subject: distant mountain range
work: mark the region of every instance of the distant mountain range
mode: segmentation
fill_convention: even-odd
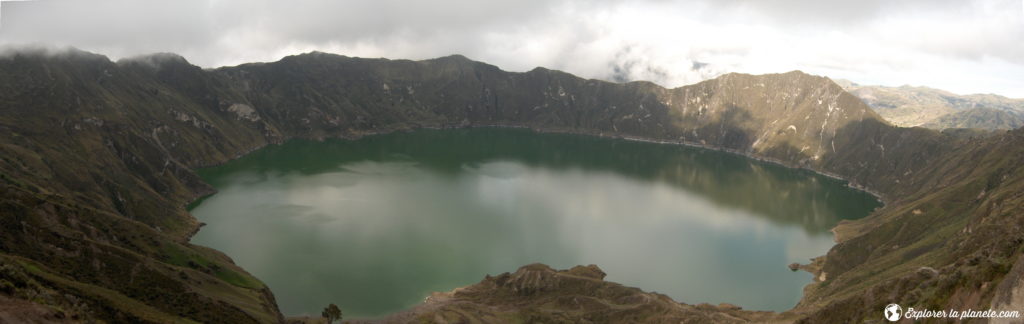
[[[932,309],[1017,309],[1024,304],[1024,258],[1019,258],[1024,247],[1024,129],[989,132],[896,127],[828,78],[795,72],[764,75],[729,74],[689,86],[667,89],[648,82],[611,83],[541,68],[517,74],[457,55],[421,61],[354,58],[317,52],[286,57],[279,61],[213,69],[198,68],[175,54],[158,54],[113,62],[104,56],[75,50],[58,53],[27,50],[0,57],[0,242],[0,298],[2,318],[14,322],[60,320],[150,323],[190,322],[277,323],[284,320],[269,288],[217,251],[188,242],[201,225],[184,206],[213,191],[193,169],[223,163],[265,146],[293,139],[349,138],[425,127],[440,128],[504,126],[691,145],[732,152],[841,178],[882,198],[886,205],[865,218],[836,226],[836,247],[803,267],[815,276],[799,305],[784,313],[745,311],[729,305],[683,305],[664,296],[606,282],[599,267],[577,267],[563,272],[534,264],[439,296],[391,319],[398,322],[729,322],[768,321],[818,323],[855,323],[881,320],[882,309],[889,303]],[[889,98],[878,90],[872,98]]]
[[[881,116],[895,125],[907,127],[919,126],[933,129],[962,128],[972,128],[989,130],[1012,129],[1024,126],[1024,99],[1015,99],[989,94],[958,95],[942,90],[925,87],[913,87],[909,86],[891,87],[862,85],[846,80],[835,80],[843,88],[859,98],[876,110]]]

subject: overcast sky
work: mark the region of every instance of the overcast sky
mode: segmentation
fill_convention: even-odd
[[[422,59],[457,53],[513,71],[525,71],[540,66],[567,71],[585,77],[617,81],[647,80],[671,87],[694,83],[726,72],[769,73],[796,70],[869,84],[930,86],[960,93],[995,93],[1024,99],[1024,0],[833,0],[649,0],[643,1],[585,0],[428,0],[325,1],[265,0],[152,1],[130,0],[43,0],[20,2],[3,0],[0,15],[0,44],[37,43],[60,46],[72,46],[117,58],[155,52],[174,52],[205,68],[259,61],[273,61],[287,55],[317,50],[351,56]]]

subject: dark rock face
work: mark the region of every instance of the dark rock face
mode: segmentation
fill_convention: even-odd
[[[291,56],[276,62],[203,70],[172,54],[111,62],[96,54],[73,51],[55,55],[22,53],[0,59],[0,123],[0,262],[30,276],[35,285],[22,285],[6,294],[25,299],[39,291],[62,292],[88,306],[79,317],[164,322],[179,318],[203,321],[214,318],[232,322],[274,322],[282,319],[268,290],[219,252],[186,243],[199,224],[184,210],[185,204],[213,191],[191,169],[221,163],[269,144],[293,138],[353,137],[424,127],[509,126],[705,146],[841,177],[884,198],[889,204],[866,219],[840,225],[836,230],[840,243],[813,267],[820,282],[810,286],[802,304],[779,319],[828,318],[841,323],[865,318],[890,302],[987,307],[998,284],[1016,260],[1021,239],[1023,141],[1020,130],[979,136],[890,126],[863,103],[828,79],[797,72],[758,76],[735,74],[672,90],[646,82],[608,83],[543,69],[516,74],[458,56],[421,61],[359,59],[320,53]],[[759,315],[724,307],[687,306],[635,290],[623,296],[601,293],[610,286],[597,266],[558,271],[532,264],[513,274],[485,279],[474,292],[509,292],[505,299],[487,299],[485,293],[453,295],[458,305],[479,305],[473,318],[490,319],[534,312],[539,319],[652,320],[699,311],[718,322],[717,311],[737,320],[757,319]],[[599,306],[614,302],[631,305],[612,315]],[[555,315],[539,307],[582,309]],[[924,265],[938,272],[925,278],[915,271]],[[639,303],[644,297],[664,302]]]

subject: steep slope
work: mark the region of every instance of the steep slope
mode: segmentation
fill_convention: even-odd
[[[973,140],[930,164],[931,174],[915,175],[916,190],[898,203],[891,204],[859,223],[840,225],[836,232],[854,231],[829,252],[819,275],[825,282],[811,287],[798,309],[816,309],[806,322],[857,322],[874,318],[875,314],[864,310],[879,310],[889,303],[932,309],[995,309],[1018,310],[1021,303],[1022,252],[1024,216],[1024,129],[1019,129],[989,138]]]
[[[958,95],[946,91],[924,87],[913,87],[909,86],[893,87],[860,85],[846,80],[837,81],[843,88],[861,99],[868,104],[887,120],[897,125],[906,127],[919,126],[935,129],[958,128],[976,128],[990,130],[1001,130],[1012,129],[1020,126],[1021,114],[1024,114],[1024,99],[1014,99],[988,94]]]
[[[826,78],[795,72],[759,76],[735,74],[672,90],[645,82],[609,83],[539,68],[523,73],[512,73],[458,56],[422,61],[362,59],[314,52],[280,60],[204,71],[175,55],[163,54],[113,62],[95,54],[73,51],[55,55],[27,52],[0,58],[0,182],[3,186],[0,284],[5,294],[65,310],[71,317],[157,322],[220,319],[233,322],[273,322],[281,319],[269,290],[220,253],[186,242],[199,225],[184,209],[186,203],[212,191],[191,169],[221,163],[266,145],[294,138],[352,137],[423,127],[509,126],[687,144],[724,150],[841,177],[886,199],[887,205],[867,218],[835,229],[842,243],[812,265],[820,282],[810,287],[803,303],[782,319],[824,315],[823,310],[836,309],[831,318],[842,321],[877,312],[876,304],[899,298],[864,294],[917,273],[917,265],[942,269],[936,277],[948,279],[927,292],[931,297],[905,300],[952,305],[994,305],[995,288],[1017,259],[1010,230],[1021,210],[1011,196],[1021,185],[1013,172],[1019,165],[1020,131],[988,136],[893,127],[857,98]],[[439,312],[449,304],[475,308],[474,318],[498,317],[539,306],[572,309],[576,306],[513,296],[506,300],[487,299],[485,293],[455,295],[458,303],[433,304]],[[656,308],[636,307],[620,316],[633,318],[690,313],[694,307],[661,301]],[[569,291],[549,290],[548,297],[588,296],[601,303],[622,304],[603,292],[604,283]],[[961,256],[996,254],[1002,257],[986,268],[959,261]],[[721,312],[738,320],[763,319],[762,315],[729,309],[701,308],[699,312]],[[611,319],[576,309],[561,319]],[[988,274],[966,282],[949,276],[973,269]],[[490,279],[481,282],[480,291],[508,289]],[[546,278],[558,271],[530,268]],[[976,226],[996,218],[999,228]],[[970,239],[971,245],[956,245],[952,239]],[[958,294],[981,297],[963,303]],[[977,157],[988,157],[983,164],[968,162]],[[1019,303],[1010,293],[1006,303]],[[1006,283],[1011,293],[1019,285]],[[998,210],[998,217],[981,217]]]
[[[855,183],[872,187],[893,185],[897,175],[918,167],[921,163],[896,163],[919,153],[925,158],[938,153],[932,145],[953,141],[947,136],[928,130],[904,130],[891,127],[871,109],[826,78],[796,72],[759,76],[732,74],[687,87],[668,90],[647,82],[620,84],[581,79],[565,73],[538,68],[526,73],[507,73],[495,67],[456,56],[418,62],[356,59],[321,53],[288,57],[279,62],[218,69],[264,120],[286,125],[277,127],[292,136],[319,138],[335,133],[355,135],[415,127],[455,127],[489,125],[523,126],[546,131],[560,131],[685,143],[733,151],[790,165],[828,172],[846,168]],[[862,163],[875,163],[889,149],[889,168],[862,168]],[[924,145],[901,146],[919,138]],[[860,137],[869,135],[876,137],[865,141]],[[851,160],[851,155],[865,155]]]
[[[192,73],[200,78],[188,80],[204,88],[205,72],[174,57],[166,58],[166,69],[130,64],[118,65],[97,54],[70,52],[49,56],[33,52],[0,60],[0,156],[0,181],[3,185],[0,251],[6,272],[0,275],[0,282],[13,286],[12,295],[30,299],[42,295],[45,302],[69,312],[68,317],[160,322],[221,318],[233,322],[274,322],[281,318],[269,290],[219,252],[187,244],[187,238],[199,224],[183,210],[184,203],[211,191],[180,159],[197,154],[218,161],[227,160],[230,152],[242,152],[235,145],[250,148],[265,142],[258,132],[230,125],[241,124],[230,115],[216,115],[202,110],[188,97],[160,85],[178,73]],[[206,114],[202,124],[188,118],[201,113]],[[187,124],[195,127],[172,127]],[[212,122],[223,126],[209,127]]]

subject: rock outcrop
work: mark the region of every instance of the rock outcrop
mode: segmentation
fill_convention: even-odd
[[[222,163],[259,148],[293,138],[346,138],[425,127],[507,126],[685,144],[724,150],[838,177],[882,197],[888,204],[865,219],[844,223],[835,229],[840,243],[810,268],[819,282],[809,286],[801,305],[778,318],[812,321],[856,322],[875,317],[884,304],[985,308],[1014,303],[1013,283],[1002,284],[1019,258],[1024,222],[1024,129],[980,136],[892,126],[831,80],[798,72],[764,75],[731,74],[686,87],[666,89],[648,82],[608,83],[541,68],[516,74],[458,56],[422,61],[363,59],[320,53],[291,56],[276,62],[203,70],[172,54],[112,62],[103,56],[73,50],[63,53],[11,53],[0,60],[0,259],[8,271],[0,273],[0,284],[20,282],[4,294],[58,308],[72,298],[37,299],[41,291],[72,297],[82,320],[161,322],[180,321],[276,322],[283,319],[269,290],[219,252],[187,243],[200,224],[185,211],[185,204],[213,191],[192,169]],[[467,319],[516,313],[555,319],[599,321],[630,318],[686,320],[691,315],[713,319],[757,320],[761,318],[729,307],[687,306],[599,280],[597,268],[559,272],[534,265],[450,295],[456,305],[476,305]],[[504,298],[495,300],[472,292],[491,289]],[[633,298],[601,299],[610,290]],[[922,275],[921,266],[936,269]]]
[[[383,323],[427,322],[438,323],[506,323],[510,322],[537,323],[741,323],[769,320],[776,317],[775,313],[746,311],[732,305],[689,305],[676,302],[664,295],[646,292],[603,280],[605,273],[595,265],[577,266],[567,270],[555,270],[543,264],[530,264],[522,267],[516,271],[486,278],[479,283],[448,292],[432,294],[423,304],[413,309],[379,320]]]

